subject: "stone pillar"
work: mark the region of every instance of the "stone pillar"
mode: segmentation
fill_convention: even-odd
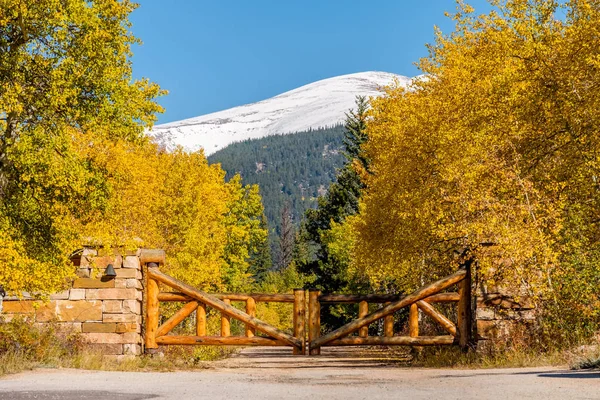
[[[79,278],[75,279],[71,291],[78,290],[87,302],[100,302],[102,312],[101,319],[97,321],[87,320],[82,323],[82,337],[89,344],[90,348],[97,348],[105,355],[119,356],[124,355],[136,356],[142,353],[141,327],[142,321],[142,273],[139,258],[139,252],[122,253],[118,252],[95,254],[93,249],[84,249],[78,271]],[[113,265],[116,275],[114,279],[108,279],[103,276],[104,271],[109,264]]]
[[[50,296],[50,301],[46,302],[34,299],[24,292],[22,299],[12,297],[4,298],[2,315],[6,321],[17,315],[23,315],[36,324],[55,323],[60,327],[80,333],[89,348],[96,349],[107,357],[118,359],[135,356],[142,353],[142,302],[143,284],[140,258],[141,250],[130,252],[117,250],[108,252],[91,248],[84,248],[80,258],[73,259],[77,267],[76,276],[68,290]],[[104,271],[109,264],[113,265],[117,277],[110,279],[104,276]]]

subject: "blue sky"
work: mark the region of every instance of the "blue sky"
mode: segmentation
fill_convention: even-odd
[[[314,81],[343,74],[377,70],[412,76],[420,73],[413,63],[428,53],[424,44],[433,42],[434,24],[446,32],[452,31],[452,21],[444,15],[444,11],[455,11],[454,0],[373,0],[369,1],[341,0],[185,0],[139,0],[140,6],[131,16],[133,33],[143,41],[143,46],[134,46],[134,76],[148,77],[170,93],[159,101],[167,110],[159,118],[159,123],[183,119],[265,99]],[[488,10],[485,0],[469,1],[478,10]]]

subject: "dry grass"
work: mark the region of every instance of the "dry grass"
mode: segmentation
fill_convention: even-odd
[[[84,346],[79,335],[75,333],[62,331],[52,324],[46,324],[41,328],[35,327],[25,319],[16,318],[9,322],[0,322],[0,375],[15,373],[36,368],[74,368],[96,370],[135,371],[170,371],[184,369],[201,369],[207,367],[207,362],[224,358],[236,351],[236,348],[218,347],[196,347],[172,346],[161,349],[160,355],[151,356],[129,357],[125,356],[118,360],[110,356],[105,356]]]

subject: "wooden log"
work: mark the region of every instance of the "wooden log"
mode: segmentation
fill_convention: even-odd
[[[319,299],[320,291],[316,290],[309,290],[309,315],[308,319],[309,327],[308,335],[309,345],[309,355],[320,355],[320,346],[313,345],[314,341],[318,339],[320,335],[320,304]]]
[[[206,305],[203,303],[198,303],[198,305],[196,313],[196,332],[197,336],[205,336],[206,334]]]
[[[390,337],[394,336],[393,330],[394,318],[394,314],[390,314],[384,317],[384,336],[386,337]],[[391,303],[386,303],[387,306]]]
[[[369,308],[368,303],[367,301],[361,301],[359,304],[358,314],[358,318],[362,318],[366,316],[368,313]],[[368,326],[364,326],[359,329],[359,336],[362,337],[368,337]]]
[[[416,303],[412,303],[410,307],[409,312],[409,336],[414,338],[419,336],[419,318],[418,307]]]
[[[142,265],[150,263],[164,264],[166,257],[165,251],[161,249],[141,249],[139,258]]]
[[[222,313],[221,318],[221,336],[223,337],[227,337],[231,336],[230,329],[230,316],[224,313]],[[223,301],[225,305],[230,305],[230,300],[228,299],[224,299]]]
[[[458,343],[462,351],[467,352],[472,344],[472,323],[471,300],[471,266],[472,260],[467,260],[462,269],[465,274],[465,278],[458,286],[458,291],[460,298],[457,308],[457,325],[459,338]]]
[[[294,296],[290,294],[249,294],[235,293],[233,294],[209,294],[209,295],[221,300],[227,299],[231,301],[242,301],[244,302],[251,298],[256,302],[269,302],[294,303]],[[185,302],[193,300],[191,297],[179,292],[161,292],[159,295],[159,300],[162,301]]]
[[[371,345],[398,346],[402,345],[407,346],[426,346],[447,345],[451,345],[455,342],[455,337],[450,335],[444,336],[422,336],[418,337],[398,336],[388,337],[370,336],[366,338],[358,337],[354,336],[341,338],[329,342],[324,346],[356,346]]]
[[[157,337],[165,335],[173,329],[177,325],[187,317],[198,308],[198,302],[194,301],[191,301],[184,306],[179,310],[159,327],[156,334]]]
[[[256,313],[256,304],[254,299],[250,297],[246,301],[246,312],[249,316],[254,317],[255,317]],[[245,333],[246,337],[251,337],[255,336],[255,329],[249,325],[247,323],[245,326]]]
[[[244,312],[226,304],[222,301],[180,281],[163,273],[155,268],[148,268],[148,274],[150,278],[155,279],[191,297],[195,300],[202,302],[211,307],[236,319],[248,324],[257,330],[264,333],[270,337],[283,341],[297,347],[301,346],[301,341],[294,337],[254,317],[250,316]]]
[[[430,304],[424,301],[418,301],[416,304],[422,311],[436,322],[440,324],[447,332],[454,336],[457,334],[457,329],[453,322],[451,321],[445,316],[438,311]]]
[[[435,294],[424,299],[422,300],[429,303],[441,303],[458,302],[460,298],[459,294],[455,292],[451,292],[447,293],[441,293]]]
[[[322,294],[319,298],[319,302],[323,304],[328,303],[359,303],[363,301],[370,303],[384,303],[393,301],[397,301],[403,297],[402,295],[398,294],[367,294],[363,295],[343,294]]]
[[[247,345],[266,346],[289,346],[288,343],[271,338],[256,336],[252,337],[232,336],[227,337],[215,336],[174,336],[169,335],[165,336],[157,337],[157,343],[161,345],[220,345],[243,346]]]
[[[159,303],[158,299],[159,287],[157,281],[149,277],[147,283],[147,299],[146,310],[147,314],[146,318],[145,341],[145,346],[146,350],[158,349],[158,345],[156,341],[156,334],[158,329],[159,313]]]
[[[403,296],[394,294],[374,295],[341,295],[327,294],[319,296],[327,301],[319,301],[322,303],[358,303],[365,301],[375,303],[384,303],[401,299]],[[219,294],[208,294],[222,300],[227,299],[234,301],[247,301],[248,298],[252,298],[257,302],[269,302],[294,303],[294,296],[290,294],[272,294],[252,293],[248,294],[242,293],[221,293]],[[193,300],[191,297],[179,292],[161,292],[159,295],[159,301],[187,302]],[[458,293],[438,293],[423,300],[430,303],[441,302],[459,302],[459,297]]]
[[[353,321],[331,332],[312,341],[310,345],[317,348],[329,342],[348,335],[362,327],[368,325],[377,320],[393,313],[400,309],[441,291],[459,282],[465,278],[466,274],[466,270],[462,269],[453,274],[421,288],[411,294],[406,296],[400,300],[392,303],[362,318]]]
[[[294,355],[303,355],[306,353],[305,344],[305,289],[294,289],[294,295],[295,299],[293,309],[294,336],[301,340],[302,344],[300,348],[294,347],[293,352]]]

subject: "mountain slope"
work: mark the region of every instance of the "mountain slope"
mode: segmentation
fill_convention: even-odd
[[[294,223],[298,223],[302,218],[306,209],[316,207],[318,196],[323,195],[335,177],[336,171],[344,165],[345,159],[342,153],[344,134],[344,128],[340,125],[331,128],[300,132],[290,135],[273,135],[258,139],[252,139],[232,144],[208,157],[209,164],[219,163],[227,173],[227,180],[237,173],[242,176],[244,184],[259,184],[270,232],[269,238],[272,247],[273,255],[277,254],[276,239],[280,232],[282,212],[286,203],[290,206]]]
[[[379,88],[393,84],[396,79],[400,85],[407,85],[412,80],[406,77],[384,72],[365,72],[353,74],[344,75],[315,82],[262,101],[206,115],[155,126],[149,134],[169,151],[179,144],[189,151],[195,151],[203,147],[207,156],[235,142],[265,137],[270,135],[291,133],[335,125],[341,123],[345,118],[345,112],[354,107],[354,103],[356,95],[373,96],[381,95]]]

